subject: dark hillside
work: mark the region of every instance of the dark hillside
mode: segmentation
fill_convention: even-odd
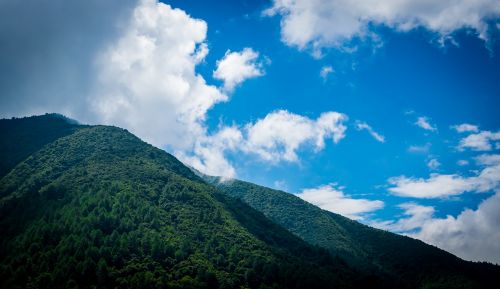
[[[105,126],[80,126],[58,115],[45,116],[0,121],[2,146],[6,148],[0,160],[7,173],[0,178],[0,288],[498,288],[499,266],[466,262],[446,252],[413,239],[374,229],[343,217],[320,209],[290,194],[239,181],[220,183],[218,178],[196,174],[171,155],[144,142],[123,129]]]
[[[5,119],[0,119],[0,178],[7,174],[14,167],[33,153],[37,151],[47,144],[63,136],[73,133],[79,126],[77,123],[61,115],[55,114],[44,114],[46,115],[21,118]]]
[[[92,288],[186,288],[201,287],[234,288],[244,287],[261,288],[268,286],[279,288],[349,288],[364,287],[377,285],[377,278],[361,275],[350,269],[342,260],[333,258],[323,250],[312,247],[272,222],[245,204],[218,192],[216,188],[207,184],[172,156],[143,142],[124,130],[112,127],[97,126],[82,128],[43,147],[18,165],[6,176],[0,180],[0,228],[2,235],[0,246],[0,280],[2,288]]]
[[[287,229],[311,244],[328,249],[331,253],[342,257],[351,265],[361,270],[389,278],[394,281],[402,287],[413,288],[495,288],[500,284],[500,267],[485,263],[476,263],[464,261],[447,252],[414,239],[381,230],[375,229],[344,217],[318,208],[289,193],[271,189],[246,182],[235,180],[221,183],[217,178],[207,177],[206,180],[214,184],[229,195],[240,199],[261,212],[268,218]]]

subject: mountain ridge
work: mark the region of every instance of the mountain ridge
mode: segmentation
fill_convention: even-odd
[[[487,278],[487,274],[482,273],[498,270],[498,266],[485,262],[473,262],[463,260],[446,251],[416,239],[373,228],[342,216],[319,208],[307,202],[292,194],[268,188],[240,180],[222,181],[215,177],[207,177],[206,180],[218,187],[228,194],[243,201],[262,213],[273,221],[282,226],[311,244],[326,248],[334,255],[338,255],[347,260],[351,265],[369,272],[378,272],[397,278],[404,275],[404,279],[416,281],[422,276],[450,273],[456,270],[465,276],[468,270]]]
[[[0,120],[1,125],[15,127],[1,136],[4,143],[17,143],[18,148],[30,154],[0,178],[0,230],[4,237],[0,242],[0,275],[2,287],[15,288],[27,287],[104,288],[195,288],[199,287],[218,288],[250,287],[257,288],[495,288],[500,267],[463,261],[453,256],[445,260],[459,260],[444,269],[417,258],[413,267],[403,266],[398,260],[392,268],[379,255],[395,256],[404,252],[415,259],[414,247],[395,243],[395,253],[376,247],[366,250],[373,229],[359,230],[359,223],[315,207],[287,193],[240,181],[234,181],[239,186],[223,187],[216,177],[208,178],[195,173],[171,155],[142,141],[124,129],[106,126],[60,126],[60,123],[30,127],[12,120]],[[270,213],[279,211],[295,213],[295,218],[284,218],[293,225],[302,214],[296,214],[297,208],[320,215],[324,220],[335,220],[336,230],[329,230],[324,221],[307,228],[316,230],[316,234],[341,238],[334,246],[309,239],[299,230]],[[54,138],[42,138],[27,150],[23,148],[23,138],[44,134],[46,129],[59,131]],[[401,238],[386,231],[378,242]],[[6,154],[0,154],[0,163],[13,159]],[[333,249],[346,248],[356,254],[346,254]],[[22,133],[11,133],[16,129],[25,129]],[[283,198],[292,200],[285,207]],[[36,123],[39,118],[35,117],[28,120]],[[417,270],[419,266],[428,267],[424,270]]]
[[[266,218],[245,204],[218,192],[172,156],[141,141],[121,128],[102,126],[92,126],[79,129],[48,144],[24,160],[0,180],[0,228],[4,237],[0,243],[2,288],[45,287],[55,288],[76,286],[87,288],[94,286],[101,288],[116,287],[120,288],[209,287],[222,288],[274,286],[280,288],[329,288],[333,283],[342,288],[355,288],[355,284],[363,284],[363,277],[338,259],[331,258],[318,248],[314,248]]]

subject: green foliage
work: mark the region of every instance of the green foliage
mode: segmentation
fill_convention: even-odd
[[[499,267],[484,263],[466,262],[442,250],[411,238],[372,228],[334,213],[328,212],[310,204],[291,194],[245,182],[236,180],[221,183],[218,178],[210,177],[204,177],[206,181],[215,185],[227,194],[241,200],[262,213],[271,220],[287,229],[311,244],[326,248],[334,255],[341,256],[348,264],[365,272],[379,276],[399,288],[497,288],[500,284],[497,276],[500,272]]]
[[[71,134],[77,129],[78,125],[73,121],[57,114],[47,114],[42,116],[28,117],[24,118],[2,119],[0,121],[0,178],[7,174],[12,168],[45,145],[63,136]]]
[[[242,202],[229,197],[206,183],[172,156],[143,142],[124,130],[112,127],[79,127],[71,134],[49,143],[17,165],[11,172],[0,180],[0,229],[2,236],[0,243],[0,288],[332,288],[351,288],[365,281],[365,277],[352,270],[340,259],[331,257],[324,250],[312,247],[282,228],[271,222],[261,214]]]
[[[498,266],[465,262],[445,252],[415,240],[367,227],[349,219],[319,209],[292,195],[239,181],[220,183],[217,178],[207,177],[203,180],[172,156],[143,142],[125,130],[102,126],[81,126],[59,115],[53,115],[0,121],[0,288],[402,288],[489,288],[497,288],[494,277],[499,276]]]

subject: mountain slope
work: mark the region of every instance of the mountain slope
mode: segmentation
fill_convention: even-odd
[[[499,266],[465,262],[443,251],[412,239],[373,229],[338,215],[324,211],[290,194],[239,181],[222,183],[215,177],[198,176],[172,156],[143,142],[123,129],[103,126],[79,126],[58,115],[47,115],[17,120],[0,120],[5,129],[0,130],[1,141],[13,152],[24,152],[13,157],[8,153],[0,152],[0,162],[6,170],[0,182],[0,288],[306,288],[498,288]]]
[[[500,283],[498,278],[500,271],[499,267],[483,263],[476,263],[464,261],[444,251],[414,239],[369,227],[339,215],[326,211],[314,206],[291,194],[245,182],[236,180],[220,182],[218,178],[206,177],[207,181],[215,185],[229,195],[240,199],[261,212],[267,217],[312,244],[326,248],[332,253],[343,257],[352,265],[365,271],[385,276],[394,280],[402,287],[415,288],[465,288],[470,287],[485,288],[489,286],[496,288]]]
[[[78,126],[75,122],[61,115],[55,114],[47,114],[45,115],[21,118],[5,119],[0,119],[0,178],[5,175],[20,162],[45,145],[61,137],[72,133],[77,129],[83,126]]]
[[[275,287],[280,288],[355,288],[373,286],[382,281],[374,277],[367,277],[349,268],[342,260],[332,258],[323,250],[312,247],[241,202],[229,197],[203,181],[172,156],[143,142],[124,130],[115,127],[95,126],[78,128],[74,132],[47,144],[20,163],[0,180],[0,229],[2,236],[0,243],[0,288],[7,288],[171,288],[195,288],[199,287],[228,288],[250,287],[257,288]]]

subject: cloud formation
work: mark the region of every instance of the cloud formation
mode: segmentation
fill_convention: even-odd
[[[323,66],[320,71],[320,77],[325,81],[327,80],[329,75],[334,72],[333,67],[328,65],[327,66]]]
[[[466,123],[462,123],[464,124],[456,125],[452,126],[453,129],[460,133],[469,132],[477,132],[479,131],[479,127],[478,126]]]
[[[428,118],[426,117],[418,117],[417,121],[414,124],[425,130],[431,131],[432,132],[436,132],[437,130],[436,126],[431,124]]]
[[[207,111],[215,104],[229,99],[217,87],[207,84],[204,78],[195,72],[195,66],[207,55],[206,40],[207,25],[204,21],[192,18],[180,9],[173,9],[168,5],[151,0],[144,0],[136,7],[130,20],[124,28],[121,37],[109,45],[97,58],[98,75],[99,79],[91,96],[90,105],[95,115],[93,120],[100,123],[117,125],[129,129],[143,139],[159,147],[168,147],[175,151],[191,149],[195,144],[196,140],[206,135],[206,129],[204,123]]]
[[[373,226],[381,229],[388,230],[394,232],[408,234],[416,231],[422,227],[424,223],[433,218],[435,211],[434,207],[430,206],[423,206],[413,202],[409,202],[407,203],[403,203],[397,206],[403,210],[402,217],[396,221],[392,220],[380,221],[374,221],[370,223]]]
[[[193,150],[182,151],[182,150],[176,152],[176,156],[185,163],[207,175],[220,176],[224,178],[234,178],[236,175],[236,170],[226,158],[225,153],[239,150],[243,141],[243,137],[242,133],[238,127],[234,126],[230,127],[221,127],[215,134],[203,136],[197,140]]]
[[[468,149],[476,151],[489,151],[493,149],[493,148],[498,149],[500,148],[500,132],[480,131],[480,132],[468,135],[468,136],[460,140],[458,147],[459,150],[463,150]]]
[[[449,216],[445,218],[433,218],[426,221],[421,225],[419,232],[410,235],[426,242],[437,246],[457,255],[458,256],[467,260],[478,261],[489,261],[495,263],[500,264],[500,221],[500,193],[498,190],[493,196],[482,202],[476,210],[466,209],[460,213],[457,217]]]
[[[378,133],[369,125],[365,122],[363,122],[357,121],[355,125],[357,130],[366,130],[373,138],[379,142],[384,143],[385,141],[385,137],[382,135]]]
[[[301,193],[295,194],[300,198],[325,210],[340,214],[349,218],[358,220],[363,219],[364,214],[378,210],[384,207],[384,203],[379,200],[373,200],[352,198],[344,193],[341,188],[337,188],[333,185],[324,185],[316,188],[304,189]]]
[[[224,82],[224,90],[228,92],[233,91],[235,87],[247,79],[253,78],[264,75],[263,67],[262,63],[258,61],[259,53],[250,48],[245,48],[240,52],[235,52],[227,51],[222,59],[218,60],[216,69],[213,73],[213,77]]]
[[[154,0],[109,1],[105,2],[92,0],[80,2],[55,0],[41,4],[27,5],[23,2],[8,0],[0,11],[0,18],[5,25],[0,25],[0,35],[11,42],[2,49],[0,79],[0,115],[5,117],[50,112],[58,112],[86,123],[115,125],[126,128],[146,141],[174,153],[177,157],[204,173],[229,177],[235,176],[235,169],[226,157],[226,153],[235,151],[256,155],[267,161],[298,161],[297,151],[309,144],[317,151],[324,147],[324,139],[331,138],[337,143],[344,135],[343,114],[326,112],[316,120],[283,111],[275,111],[254,123],[238,126],[221,126],[209,134],[206,123],[207,113],[215,105],[229,100],[227,94],[246,79],[261,76],[264,72],[257,52],[249,47],[237,52],[228,51],[222,59],[217,62],[214,77],[225,81],[222,88],[208,83],[196,69],[210,51],[206,43],[207,25],[205,21],[193,18],[184,11]],[[27,15],[26,22],[21,23],[12,15]]]
[[[373,39],[377,42],[377,36],[373,31],[373,25],[383,25],[398,31],[406,32],[418,28],[424,28],[438,35],[442,41],[451,37],[452,33],[460,29],[466,28],[472,30],[482,39],[488,39],[488,20],[500,16],[500,3],[496,0],[478,0],[474,1],[460,0],[424,1],[414,0],[274,0],[272,6],[263,13],[268,16],[281,15],[281,38],[287,45],[296,47],[301,50],[309,49],[316,53],[323,48],[332,47],[341,48],[347,46],[354,39]]]
[[[281,162],[299,162],[298,151],[309,148],[316,152],[324,148],[326,139],[331,139],[333,143],[339,142],[345,135],[346,127],[344,123],[347,119],[346,115],[336,112],[326,112],[322,114],[315,120],[283,110],[278,110],[268,114],[263,118],[240,127],[234,125],[230,127],[221,127],[214,135],[206,135],[197,140],[193,151],[179,151],[176,155],[184,162],[198,170],[210,175],[216,175],[228,178],[235,177],[236,173],[235,169],[225,157],[225,152],[234,152],[257,156],[259,160],[274,164]]]
[[[446,198],[452,196],[463,194],[465,192],[487,192],[497,189],[500,183],[500,168],[499,155],[484,155],[477,158],[478,164],[484,166],[480,172],[473,176],[466,177],[456,174],[432,174],[427,179],[402,176],[390,178],[388,181],[391,186],[388,190],[393,194],[399,196],[418,198]]]
[[[433,158],[434,159],[430,159],[427,163],[428,168],[432,170],[437,170],[441,165],[441,164],[437,159]]]
[[[347,119],[346,115],[336,112],[327,112],[323,113],[315,120],[283,110],[279,110],[270,113],[262,119],[257,120],[254,124],[250,124],[246,125],[245,129],[247,137],[244,147],[245,151],[257,154],[261,159],[273,162],[283,161],[296,162],[298,159],[297,152],[303,145],[309,145],[317,151],[323,149],[325,145],[325,139],[330,138],[335,144],[345,137],[346,126],[343,124]]]
[[[434,218],[435,209],[430,206],[423,206],[413,203],[406,203],[399,206],[404,210],[404,217],[396,221],[377,221],[370,223],[379,228],[408,235],[439,247],[452,253],[464,259],[474,261],[487,261],[500,264],[500,221],[500,191],[496,191],[494,195],[488,198],[481,203],[476,210],[465,209],[456,217],[448,215],[446,218]]]

